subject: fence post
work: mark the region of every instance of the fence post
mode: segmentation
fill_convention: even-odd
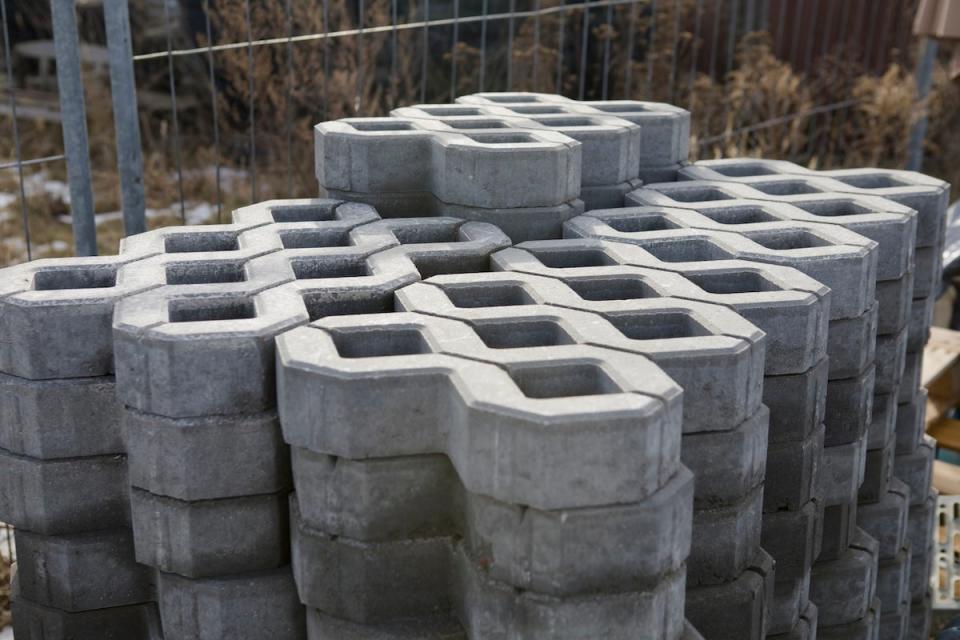
[[[86,121],[78,35],[74,0],[51,0],[51,8],[56,60],[61,119],[69,185],[71,214],[73,223],[75,251],[78,256],[97,255],[96,233]]]
[[[128,5],[128,0],[104,0],[104,16],[109,54],[111,91],[116,139],[117,165],[120,178],[122,208],[125,236],[146,232],[144,183],[135,77],[134,75]]]
[[[938,42],[930,37],[923,40],[921,58],[918,64],[916,75],[917,89],[917,102],[922,108],[921,116],[911,129],[908,144],[906,169],[913,171],[922,171],[924,152],[924,145],[928,123],[928,110],[925,102],[931,89],[933,68],[938,49]]]

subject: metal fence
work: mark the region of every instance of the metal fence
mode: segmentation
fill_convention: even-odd
[[[315,121],[334,115],[375,114],[412,101],[447,101],[470,91],[518,89],[557,92],[576,98],[634,98],[670,101],[692,110],[695,124],[711,103],[697,93],[705,79],[721,87],[742,64],[739,47],[747,39],[765,32],[772,54],[819,83],[821,62],[827,54],[841,55],[865,73],[879,74],[892,62],[919,70],[918,107],[929,88],[936,45],[923,46],[918,65],[911,55],[910,23],[916,0],[404,0],[283,0],[270,4],[244,0],[157,0],[128,4],[128,0],[103,0],[102,7],[124,232],[129,235],[147,229],[144,157],[160,148],[171,168],[175,206],[185,222],[189,188],[185,174],[198,138],[204,138],[215,183],[215,205],[219,218],[225,203],[224,170],[231,165],[245,169],[242,197],[231,187],[229,195],[256,202],[264,191],[310,195],[294,183],[304,152],[293,124],[305,111],[295,98],[305,77],[297,62],[305,50],[316,57],[318,67],[307,70],[314,88]],[[17,173],[19,213],[27,259],[33,257],[25,170],[65,162],[76,255],[95,255],[97,230],[82,67],[83,51],[78,41],[76,0],[50,0],[63,154],[25,158],[18,119],[22,114],[7,3],[0,1],[13,159],[0,167]],[[802,162],[838,151],[828,148],[831,127],[841,126],[860,102],[847,94],[748,122],[703,117],[694,148],[702,155],[719,153],[731,146],[747,150],[758,136],[780,127],[805,128],[806,136],[779,154]],[[163,121],[163,145],[142,140],[145,114],[137,95],[162,92],[169,107],[149,112]],[[922,159],[925,131],[922,117],[914,128],[903,164],[917,169]],[[151,11],[153,39],[142,51],[137,44],[141,30],[131,32],[131,12]],[[279,98],[266,113],[259,99],[264,75]],[[263,189],[267,163],[273,176],[286,188]],[[335,112],[333,96],[339,82],[337,104],[349,103],[351,110]]]

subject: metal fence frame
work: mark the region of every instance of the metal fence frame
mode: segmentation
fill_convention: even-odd
[[[424,19],[398,22],[398,0],[391,0],[391,25],[365,25],[363,0],[358,0],[358,25],[351,30],[327,31],[327,0],[323,0],[323,32],[293,35],[290,0],[285,0],[287,34],[264,39],[252,38],[251,0],[244,0],[247,40],[213,45],[208,0],[203,1],[208,46],[174,49],[168,2],[164,0],[166,49],[136,55],[132,54],[128,0],[102,0],[110,61],[109,67],[125,235],[139,233],[146,229],[143,167],[134,65],[147,60],[167,60],[180,214],[185,221],[185,201],[174,59],[187,56],[205,56],[212,101],[218,215],[222,206],[220,124],[218,120],[215,52],[247,50],[249,109],[248,153],[251,161],[251,200],[257,200],[257,131],[254,99],[253,52],[257,47],[287,47],[287,91],[293,80],[292,48],[297,42],[316,41],[324,46],[324,77],[330,79],[330,45],[340,38],[363,38],[372,34],[390,33],[393,66],[396,70],[397,33],[420,30],[426,51],[430,28],[450,27],[453,31],[450,96],[456,92],[456,48],[460,26],[480,23],[482,31],[479,88],[486,88],[487,27],[492,23],[507,22],[509,48],[512,52],[515,22],[523,17],[535,20],[534,41],[540,45],[540,19],[558,13],[563,19],[557,46],[563,52],[567,15],[582,10],[581,45],[577,98],[584,98],[591,16],[605,15],[607,26],[611,26],[614,7],[630,6],[627,46],[632,54],[640,34],[634,32],[639,7],[649,8],[655,14],[658,2],[680,4],[681,0],[575,0],[559,6],[543,7],[540,0],[533,0],[533,9],[517,10],[516,0],[509,0],[509,11],[489,14],[489,0],[484,0],[480,15],[462,15],[459,0],[453,0],[452,18],[430,18],[430,0],[420,0]],[[75,0],[50,0],[56,47],[59,92],[65,153],[43,158],[23,159],[16,115],[17,97],[12,66],[6,5],[0,0],[9,100],[12,114],[15,161],[0,165],[0,170],[17,170],[20,188],[19,199],[28,260],[33,258],[23,171],[25,167],[65,160],[67,167],[76,255],[96,254],[96,231],[83,90],[78,50]],[[696,0],[691,67],[696,63],[700,41],[710,28],[709,73],[731,70],[739,34],[766,28],[784,43],[787,33],[787,6],[791,12],[790,56],[798,60],[800,41],[808,41],[804,59],[809,67],[816,45],[813,30],[823,0]],[[709,144],[813,116],[829,117],[857,105],[856,100],[845,100],[782,116],[701,139],[701,143]],[[936,43],[928,41],[919,57],[917,97],[918,109],[930,89]],[[923,115],[911,132],[906,166],[917,171],[922,164],[927,119]],[[876,10],[866,25],[857,25],[858,38],[863,36],[868,57],[881,19]],[[608,92],[611,52],[610,39],[604,40],[602,98],[618,98]],[[658,28],[672,30],[674,52],[680,40],[679,12],[672,26],[652,23],[646,36],[651,44]],[[830,11],[823,29],[828,33],[849,27],[850,0],[836,25]],[[422,55],[420,98],[427,100],[428,55]],[[292,190],[292,134],[287,128],[288,187]],[[676,96],[679,73],[674,55],[670,72],[671,96]],[[806,7],[815,13],[806,35],[799,32]],[[512,54],[507,57],[507,89],[513,85]],[[628,65],[623,80],[628,93],[635,78]],[[732,9],[726,31],[720,23],[724,7]],[[539,78],[539,45],[534,50],[534,78]],[[777,25],[770,24],[771,6],[779,7]],[[705,25],[706,8],[713,8],[713,25]],[[647,89],[652,82],[653,66],[648,64]],[[562,53],[558,58],[558,81],[564,65]],[[363,78],[358,76],[357,103]],[[358,46],[357,57],[364,56],[363,46]],[[823,36],[821,46],[825,51],[828,36]],[[883,25],[889,26],[889,15],[883,17]],[[906,32],[900,25],[900,40]]]

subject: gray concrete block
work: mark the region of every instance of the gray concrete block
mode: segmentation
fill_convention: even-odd
[[[876,354],[875,358],[876,372],[874,387],[874,394],[886,394],[897,391],[902,378],[906,362],[907,332],[905,327],[897,334],[880,335],[876,336]]]
[[[909,588],[912,602],[917,602],[922,600],[929,591],[935,563],[935,554],[931,548],[927,547],[926,551],[921,553],[914,552],[911,557],[910,572],[910,584]]]
[[[777,579],[774,584],[773,597],[768,606],[768,637],[788,633],[796,627],[804,611],[809,603],[809,590],[810,566],[806,567],[803,574],[795,578],[780,581],[780,566],[778,561],[776,565],[776,573]]]
[[[808,574],[808,570],[816,558],[817,538],[821,533],[817,523],[821,515],[817,504],[811,501],[795,511],[778,511],[763,514],[761,545],[776,561],[776,582],[795,582]],[[789,624],[779,626],[787,629],[794,624],[792,620]]]
[[[895,430],[897,455],[913,453],[922,440],[925,430],[925,416],[928,392],[923,387],[916,389],[910,401],[897,404]]]
[[[0,374],[0,447],[13,453],[43,459],[92,456],[121,453],[125,450],[113,377],[76,378],[40,381],[32,381]]]
[[[764,380],[763,401],[770,411],[770,428],[769,439],[771,445],[805,440],[822,424],[825,416],[828,367],[828,362],[826,358],[814,367],[800,374],[766,376]]]
[[[881,610],[879,600],[874,599],[864,616],[858,620],[836,625],[829,625],[819,624],[817,630],[817,639],[822,640],[877,640],[881,618],[879,614]]]
[[[126,409],[124,415],[130,484],[155,494],[190,501],[272,493],[290,489],[292,485],[289,449],[283,441],[278,419],[275,413],[247,415],[173,419]]]
[[[874,393],[870,423],[867,430],[868,440],[867,449],[879,449],[895,438],[898,413],[897,396],[897,388],[887,393]]]
[[[909,627],[910,623],[910,611],[911,607],[910,603],[905,601],[898,604],[899,605],[888,614],[886,608],[882,606],[879,628],[879,640],[906,640],[910,631]]]
[[[898,479],[893,478],[888,491],[879,502],[858,505],[856,513],[857,525],[879,542],[879,557],[884,560],[895,556],[907,541],[908,523],[909,488]]]
[[[856,377],[875,361],[878,340],[876,335],[878,306],[875,302],[871,309],[857,317],[832,320],[829,325],[827,353],[829,360],[829,376],[830,380]]]
[[[787,632],[767,636],[772,640],[815,640],[817,636],[818,623],[817,616],[817,608],[814,603],[809,602],[792,629]]]
[[[422,538],[461,538],[469,554],[484,566],[492,578],[521,588],[558,596],[603,589],[636,590],[649,586],[665,573],[679,569],[690,551],[693,477],[685,470],[654,494],[640,503],[548,512],[504,503],[464,491],[445,456],[418,456],[349,461],[294,448],[294,464],[298,489],[292,511],[300,519],[304,540],[318,539],[317,554],[327,548],[326,539],[356,543],[342,551],[329,552],[336,559],[367,545],[373,558],[380,543],[389,551],[391,544]],[[328,566],[325,560],[311,564],[295,559],[295,569]],[[596,539],[608,540],[609,544],[596,546]]]
[[[907,636],[907,640],[928,640],[930,635],[932,620],[932,609],[931,598],[928,591],[924,596],[922,600],[916,600],[911,602],[909,622],[909,631]]]
[[[807,193],[819,181],[761,177],[765,183],[753,182],[684,181],[679,183],[668,181],[661,185],[645,179],[645,188],[627,195],[627,203],[686,209],[685,213],[671,214],[681,226],[741,232],[751,232],[765,229],[788,228],[790,223],[825,225],[851,232],[876,242],[878,254],[877,280],[899,280],[909,271],[913,262],[916,227],[916,213],[910,209],[880,198],[821,192]]]
[[[761,409],[753,416],[731,431],[704,432],[683,435],[681,446],[681,460],[696,476],[694,503],[696,508],[708,508],[737,501],[764,481],[768,456],[767,436],[770,413],[761,404]]]
[[[879,308],[877,331],[878,335],[885,335],[897,333],[908,325],[913,294],[913,272],[911,271],[899,279],[877,282],[875,293]]]
[[[921,387],[921,379],[923,356],[922,344],[919,349],[915,351],[911,351],[908,337],[908,346],[905,361],[904,372],[898,392],[898,403],[910,402],[915,395],[917,390]]]
[[[836,291],[844,291],[846,295],[834,297],[831,302],[831,319],[856,317],[869,310],[875,301],[875,284],[878,272],[876,243],[841,227],[811,223],[788,221],[774,224],[737,226],[736,232],[711,228],[717,226],[702,215],[703,224],[687,220],[700,214],[688,209],[671,208],[679,202],[660,191],[674,193],[679,197],[702,197],[699,191],[690,191],[691,182],[654,184],[629,194],[628,200],[639,198],[638,194],[651,193],[655,196],[642,201],[645,206],[593,212],[565,223],[565,237],[581,237],[633,244],[662,261],[679,263],[715,260],[742,259],[795,268]],[[702,190],[712,194],[718,187],[710,187]],[[698,206],[697,201],[687,206]]]
[[[330,318],[287,333],[278,339],[278,379],[281,421],[286,441],[295,446],[349,458],[447,453],[468,491],[538,508],[551,509],[637,501],[652,493],[678,471],[681,392],[650,360],[631,354],[581,345],[553,347],[545,353],[537,348],[500,350],[498,366],[442,354],[470,340],[483,344],[468,325],[456,321],[411,313]],[[543,430],[546,424],[565,425],[564,429]]]
[[[908,344],[907,349],[908,353],[921,352],[929,337],[929,331],[932,324],[935,299],[934,294],[924,298],[915,298],[912,302],[908,331]]]
[[[935,456],[936,442],[929,436],[924,436],[914,452],[906,454],[896,455],[894,462],[894,475],[910,487],[911,497],[911,505],[920,505],[927,497],[929,492],[933,461]]]
[[[121,455],[112,455],[44,461],[0,450],[0,476],[5,479],[0,485],[0,520],[19,528],[45,535],[53,535],[98,530],[129,525],[128,483],[126,459]]]
[[[406,118],[351,118],[317,124],[314,128],[316,176],[323,189],[364,193],[427,192],[442,202],[484,209],[551,206],[576,198],[581,184],[581,144],[561,133],[545,130],[478,130],[462,132],[429,120]],[[351,163],[342,163],[344,157],[355,158]]]
[[[244,292],[222,290],[226,285],[205,285],[201,291],[167,287],[128,299],[128,304],[118,305],[115,317],[115,341],[117,372],[117,393],[123,403],[144,412],[178,418],[217,414],[254,413],[270,409],[275,403],[273,338],[280,332],[308,321],[307,313],[292,290],[273,288],[279,279],[271,279]]]
[[[569,239],[560,241],[529,242],[494,254],[490,260],[493,270],[521,272],[561,279],[588,300],[629,299],[666,296],[723,305],[731,308],[766,333],[766,375],[801,373],[816,365],[825,356],[830,298],[828,288],[795,270],[740,260],[725,260],[684,263],[664,262],[638,246],[587,239]],[[671,278],[666,275],[637,273],[633,283],[624,284],[618,277],[624,265],[677,274]]]
[[[875,366],[871,365],[854,377],[843,379],[830,379],[827,385],[824,421],[826,427],[825,446],[830,447],[855,442],[866,434],[872,418],[872,406],[874,394]]]
[[[900,170],[872,168],[813,171],[785,161],[749,158],[699,161],[681,171],[680,179],[717,180],[739,180],[749,176],[758,176],[779,174],[812,177],[832,192],[883,198],[917,211],[917,228],[916,247],[935,246],[942,236],[944,215],[949,199],[949,185],[941,180],[918,173]]]
[[[942,273],[942,259],[939,247],[933,246],[917,249],[915,257],[915,270],[913,292],[913,299],[936,297],[939,290]]]
[[[821,518],[821,548],[816,560],[825,562],[836,560],[844,553],[853,541],[858,526],[857,521],[858,504],[854,502],[825,506]]]
[[[43,536],[18,528],[15,532],[17,556],[17,576],[19,595],[35,604],[73,612],[131,605],[155,600],[152,569],[135,563],[133,539],[129,529],[115,529],[96,532],[55,536]]]
[[[644,182],[639,178],[613,185],[585,186],[581,188],[580,198],[584,204],[584,211],[590,211],[596,209],[603,209],[624,206],[625,195],[641,187]],[[544,235],[539,239],[547,239]]]
[[[303,640],[307,637],[304,607],[298,602],[289,566],[274,570],[198,580],[165,573],[159,574],[159,606],[165,637],[187,640],[203,640],[215,638],[228,638],[242,640],[273,638],[280,640]]]
[[[162,640],[156,604],[146,603],[76,612],[70,612],[38,604],[21,597],[11,599],[11,610],[13,617],[13,632],[18,640],[52,640],[56,639],[83,640]]]
[[[761,331],[728,309],[662,297],[595,300],[591,292],[602,286],[607,297],[634,296],[648,279],[655,286],[657,273],[626,267],[611,267],[608,279],[591,279],[584,289],[582,280],[566,282],[519,272],[438,276],[402,289],[396,293],[396,309],[437,315],[469,322],[484,344],[465,344],[450,353],[478,359],[488,359],[489,350],[576,343],[629,351],[649,357],[682,387],[700,389],[702,393],[687,396],[684,407],[684,432],[731,430],[760,409],[764,346]],[[512,294],[530,297],[528,305],[499,306],[497,301]],[[484,299],[468,302],[476,292],[483,292]]]
[[[763,504],[766,513],[787,510],[792,511],[800,509],[812,499],[820,494],[822,481],[821,475],[824,459],[824,430],[823,425],[802,441],[790,441],[772,444],[768,447]]]
[[[0,371],[22,378],[38,380],[63,378],[104,376],[113,372],[113,353],[111,323],[114,307],[119,300],[153,286],[140,284],[132,285],[118,282],[117,273],[122,265],[141,259],[143,255],[42,260],[4,269],[0,278],[0,317]]]
[[[399,118],[417,118],[430,120],[442,124],[448,131],[472,132],[488,129],[521,131],[525,130],[558,132],[580,142],[582,160],[581,173],[582,187],[613,184],[637,178],[639,157],[644,148],[641,127],[631,122],[609,115],[584,114],[582,109],[560,109],[552,113],[524,112],[524,106],[514,107],[503,105],[474,105],[470,107],[454,104],[450,105],[417,105],[392,110],[390,115]]]
[[[174,573],[191,578],[201,578],[273,569],[289,561],[287,493],[188,502],[154,495],[134,487],[129,493],[137,561],[166,573]]]
[[[687,161],[690,132],[690,115],[687,111],[665,103],[635,101],[631,100],[599,101],[576,101],[557,95],[537,93],[479,93],[457,98],[456,103],[466,106],[498,105],[517,115],[530,115],[550,113],[579,113],[610,116],[629,121],[641,126],[642,146],[639,162],[641,167],[656,166]]]
[[[688,621],[686,621],[683,633],[681,637],[682,640],[704,640],[702,634]]]
[[[911,600],[909,589],[910,565],[910,547],[903,547],[894,558],[880,561],[878,567],[876,593],[881,602],[882,610],[892,613],[898,610],[900,604]]]
[[[678,163],[669,165],[646,167],[641,167],[638,176],[643,183],[658,183],[674,181],[680,171],[685,165],[685,163]]]
[[[510,637],[519,640],[535,640],[546,637],[567,640],[582,638],[608,638],[616,640],[633,639],[638,628],[656,638],[677,638],[682,636],[686,625],[683,617],[684,579],[682,571],[666,575],[655,589],[642,592],[610,593],[590,593],[562,599],[512,588],[491,579],[471,562],[462,551],[457,554],[456,594],[462,623],[469,637],[481,640]]]
[[[864,478],[866,458],[866,433],[859,440],[846,444],[824,448],[823,465],[821,475],[824,500],[826,505],[843,504],[855,501],[858,493],[858,489]]]
[[[817,604],[820,628],[852,623],[867,615],[875,595],[875,587],[878,563],[878,543],[861,529],[855,532],[852,544],[834,560],[818,561],[812,568],[810,587],[810,600]]]
[[[698,629],[703,630],[709,640],[739,640],[764,638],[768,626],[767,604],[773,597],[773,559],[761,549],[752,561],[751,566],[732,582],[688,589],[686,595],[685,612],[688,620]]]
[[[380,216],[375,209],[361,203],[350,202],[328,199],[303,198],[305,199],[281,199],[264,201],[234,210],[230,216],[235,224],[255,226],[273,224],[280,225],[279,230],[281,237],[288,231],[293,231],[290,237],[298,239],[301,246],[306,238],[297,236],[309,230],[315,231],[312,237],[320,246],[329,246],[330,241],[358,226],[379,220]]]
[[[736,503],[709,509],[696,509],[693,514],[693,532],[690,553],[687,563],[687,577],[688,587],[725,583],[736,579],[754,559],[760,547],[762,516],[763,485]]]
[[[858,503],[870,503],[879,501],[888,491],[893,475],[895,444],[892,440],[884,447],[880,449],[867,449],[864,479],[859,489],[858,496]]]
[[[377,624],[360,624],[336,618],[315,609],[307,608],[307,639],[312,640],[468,640],[466,633],[455,616],[451,613],[447,613]]]
[[[937,496],[936,490],[928,489],[923,500],[915,502],[911,501],[907,523],[907,537],[913,554],[923,554],[927,552],[930,543],[934,538],[934,531]]]
[[[361,202],[392,218],[431,216],[449,216],[469,221],[494,225],[515,242],[561,237],[563,223],[583,213],[585,209],[584,201],[577,198],[551,206],[483,208],[465,206],[442,202],[429,194],[421,193],[395,192],[361,193],[327,188],[320,191],[329,197],[348,198],[355,202]],[[625,186],[605,188],[604,197],[612,197],[624,189]]]

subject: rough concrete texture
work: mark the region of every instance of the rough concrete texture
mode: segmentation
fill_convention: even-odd
[[[913,272],[911,271],[898,280],[890,280],[878,282],[876,286],[875,294],[879,307],[877,331],[878,335],[886,335],[898,333],[908,325],[913,297]]]
[[[288,545],[287,492],[261,495],[189,502],[156,495],[134,488],[129,491],[137,561],[165,572],[193,578],[211,577],[277,568],[289,561]]]
[[[810,601],[800,615],[797,622],[792,629],[786,632],[768,635],[771,640],[815,640],[817,636],[818,624],[818,614],[816,605]]]
[[[461,537],[467,553],[487,570],[491,577],[520,588],[561,596],[608,587],[632,591],[652,585],[664,574],[679,569],[688,555],[690,543],[692,475],[683,471],[652,496],[640,503],[556,511],[528,509],[464,491],[445,456],[416,456],[350,461],[296,449],[294,467],[298,490],[292,508],[308,540],[333,538],[339,545],[315,548],[328,551],[333,559],[370,542],[372,555],[378,543],[395,543],[393,548],[403,548],[414,539],[429,538],[439,542],[423,547],[441,553],[441,539]],[[298,575],[316,566],[325,567],[330,562],[304,565],[294,544],[294,567]],[[609,545],[596,546],[598,536],[611,541]]]
[[[813,565],[810,586],[810,600],[817,604],[819,617],[819,624],[823,627],[852,623],[867,615],[874,597],[878,562],[878,543],[862,530],[856,530],[851,545],[834,560],[820,561]]]
[[[903,328],[898,333],[876,336],[875,360],[876,370],[874,385],[874,394],[891,394],[899,389],[899,385],[902,379],[906,363],[907,329]]]
[[[877,640],[880,629],[881,607],[878,599],[874,599],[862,618],[849,622],[836,625],[824,625],[821,617],[818,625],[816,637],[820,640]]]
[[[887,607],[882,608],[882,614],[880,618],[879,633],[879,640],[906,640],[910,631],[911,602],[907,601],[902,601],[888,613]]]
[[[48,460],[53,459],[118,454],[125,451],[120,420],[120,407],[116,397],[113,379],[109,376],[35,381],[0,374],[0,448],[15,454]]]
[[[830,379],[827,385],[824,421],[826,426],[825,447],[832,447],[856,442],[867,436],[872,417],[872,406],[874,395],[875,366],[871,363],[867,368],[854,377],[842,379]]]
[[[718,585],[704,586],[687,590],[685,612],[688,619],[709,640],[741,640],[745,638],[760,638],[765,635],[768,624],[767,603],[773,598],[773,559],[762,550],[753,559],[747,569],[733,581]]]
[[[39,260],[5,269],[0,289],[0,372],[31,380],[105,376],[113,372],[113,352],[111,332],[111,321],[116,303],[124,298],[154,286],[149,284],[128,284],[118,281],[118,269],[142,258],[143,254],[114,257],[103,257]]]
[[[904,373],[902,377],[900,386],[898,390],[898,403],[904,403],[911,402],[915,396],[916,390],[920,388],[920,378],[922,370],[923,350],[915,351],[911,352],[908,344],[908,350],[905,359]]]
[[[573,288],[584,287],[587,299],[614,299],[627,295],[630,299],[654,296],[667,296],[722,305],[731,308],[766,333],[766,375],[801,373],[817,365],[826,354],[830,296],[826,287],[795,270],[741,260],[698,261],[699,257],[691,256],[692,262],[666,262],[637,246],[595,240],[572,240],[528,242],[494,254],[490,262],[494,270],[514,271],[558,278]],[[669,278],[658,275],[634,278],[637,282],[607,289],[602,281],[607,274],[616,277],[623,265],[675,273],[681,277]]]
[[[215,638],[228,638],[240,640],[259,640],[263,638],[274,638],[278,640],[303,640],[307,637],[304,607],[298,602],[289,567],[282,567],[271,571],[257,572],[203,580],[192,580],[176,575],[160,573],[158,582],[159,606],[165,637],[187,640],[203,640]]]
[[[847,503],[825,506],[821,518],[822,523],[820,530],[821,548],[817,557],[818,561],[832,561],[840,557],[848,548],[856,535],[858,504],[852,501]]]
[[[286,441],[292,445],[347,458],[434,453],[447,453],[468,491],[544,509],[597,505],[642,500],[678,471],[682,396],[679,388],[649,360],[637,355],[582,345],[554,346],[547,357],[535,347],[488,352],[498,365],[445,355],[472,340],[479,350],[483,343],[467,324],[416,313],[327,318],[278,338],[278,380],[281,421]],[[541,424],[570,425],[562,431],[543,431]],[[584,396],[594,396],[594,403],[584,406]]]
[[[878,269],[877,243],[855,233],[836,226],[791,221],[765,226],[742,225],[732,232],[686,221],[699,213],[671,207],[674,199],[645,187],[631,195],[649,193],[659,195],[640,207],[594,212],[567,222],[564,227],[565,236],[591,238],[635,245],[662,261],[679,263],[714,260],[741,259],[795,268],[836,291],[844,291],[846,295],[834,297],[831,302],[831,319],[859,317],[873,306]],[[665,183],[656,187],[665,189],[688,183]]]
[[[938,249],[934,247],[917,249],[915,260],[915,270],[913,292],[913,299],[919,299],[935,297],[939,292],[942,269],[942,255]]]
[[[653,170],[686,162],[688,158],[690,127],[690,114],[686,110],[664,103],[627,100],[605,101],[578,101],[552,94],[522,93],[479,93],[457,98],[456,102],[465,106],[499,106],[517,115],[525,116],[555,113],[581,113],[589,115],[601,115],[626,120],[640,126],[642,145],[639,158],[640,167]]]
[[[910,487],[911,505],[921,505],[927,498],[929,491],[932,469],[936,446],[936,441],[925,435],[913,453],[897,455],[894,461],[894,475]]]
[[[791,441],[773,444],[768,447],[767,460],[767,471],[765,479],[763,503],[765,512],[770,513],[787,510],[798,511],[811,500],[821,494],[822,484],[821,473],[824,463],[824,428],[822,425],[802,441]]]
[[[818,520],[821,516],[818,505],[812,500],[795,511],[780,511],[763,514],[761,546],[776,560],[776,582],[796,581],[805,576],[816,558],[818,538],[821,533]]]
[[[18,528],[15,533],[19,595],[30,602],[47,607],[74,612],[132,605],[155,600],[152,572],[146,566],[135,563],[133,539],[129,528],[59,536],[42,536]]]
[[[819,185],[832,192],[881,197],[917,211],[917,228],[916,247],[936,246],[942,236],[945,219],[944,213],[949,201],[949,184],[926,175],[908,171],[872,168],[813,171],[788,162],[750,158],[700,161],[682,170],[679,179],[738,180],[748,177],[781,174],[817,178],[813,190]]]
[[[930,635],[932,620],[932,598],[928,590],[921,599],[911,602],[909,622],[909,631],[906,637],[909,640],[928,640]]]
[[[869,504],[859,504],[856,512],[857,526],[879,542],[879,558],[886,559],[894,557],[907,542],[908,524],[908,514],[910,495],[909,487],[896,478],[892,478],[887,492],[879,501]]]
[[[275,413],[174,419],[142,413],[129,408],[124,411],[124,426],[126,435],[130,484],[154,494],[189,501],[246,496],[279,492],[292,487],[289,449],[283,441],[278,418]]]
[[[892,392],[878,394],[874,393],[870,423],[867,429],[868,439],[867,449],[876,449],[882,447],[892,439],[896,439],[896,424],[898,417],[897,393],[895,388]]]
[[[858,502],[862,504],[877,502],[887,493],[893,476],[893,472],[895,448],[895,442],[891,441],[884,447],[879,449],[867,449],[864,479],[859,489],[858,496]]]
[[[931,579],[935,558],[932,545],[928,545],[926,549],[919,553],[914,552],[911,558],[910,573],[910,592],[912,601],[915,602],[922,600],[925,596],[930,588]]]
[[[693,516],[693,536],[687,568],[688,588],[704,585],[727,583],[736,579],[754,559],[760,548],[762,520],[762,486],[758,486],[755,490],[737,502],[727,505],[695,510]]]
[[[920,388],[915,390],[909,401],[896,404],[896,417],[895,426],[896,450],[898,455],[904,455],[912,453],[923,440],[927,399],[928,394],[926,388]]]
[[[0,521],[43,535],[52,535],[92,531],[129,525],[129,515],[127,468],[125,457],[121,455],[112,455],[51,460],[47,461],[13,454],[0,449],[0,476],[5,479],[0,485]]]
[[[14,597],[11,601],[11,610],[13,617],[13,630],[17,640],[50,640],[56,638],[75,640],[161,640],[165,637],[160,630],[156,604],[147,603],[77,612],[70,612],[34,603],[22,597]]]
[[[651,184],[629,194],[626,199],[629,203],[670,209],[667,217],[675,226],[750,233],[766,230],[788,230],[794,225],[829,225],[875,241],[878,254],[877,279],[883,281],[900,279],[909,272],[914,262],[915,212],[880,198],[858,197],[829,194],[776,197],[775,201],[763,202],[771,197],[756,189],[740,184],[704,181]]]
[[[824,422],[826,405],[826,391],[828,383],[828,359],[824,358],[816,365],[803,373],[795,374],[767,376],[764,379],[764,390],[763,401],[770,411],[770,427],[769,437],[770,445],[802,441],[808,438]]]
[[[777,580],[774,585],[773,598],[768,607],[768,622],[767,637],[787,633],[794,629],[800,620],[803,613],[809,603],[808,594],[809,589],[810,569],[808,564],[803,575],[787,580],[780,580],[780,566],[777,562],[776,569]]]
[[[841,445],[824,447],[823,463],[821,475],[821,489],[825,505],[845,504],[856,501],[859,487],[862,483],[864,478],[866,458],[866,433],[856,441]]]
[[[892,613],[898,610],[901,603],[910,601],[909,582],[911,565],[910,560],[910,547],[903,547],[894,558],[879,561],[877,579],[877,597],[881,600],[882,610]]]
[[[928,489],[923,500],[915,502],[911,501],[907,525],[907,536],[913,555],[923,554],[927,553],[929,541],[933,539],[933,529],[935,522],[935,516],[937,497],[936,490]]]
[[[555,280],[524,273],[498,273],[438,276],[397,291],[396,310],[421,312],[468,322],[489,350],[577,343],[634,352],[650,358],[681,386],[701,390],[695,397],[684,398],[684,433],[731,430],[752,416],[760,407],[763,372],[764,340],[761,331],[730,310],[715,306],[655,296],[627,298],[658,286],[662,274],[667,281],[670,275],[628,267],[610,268],[605,278]],[[483,359],[482,351],[474,354],[466,346],[452,354]],[[520,304],[497,306],[499,300],[509,300],[513,295]]]

